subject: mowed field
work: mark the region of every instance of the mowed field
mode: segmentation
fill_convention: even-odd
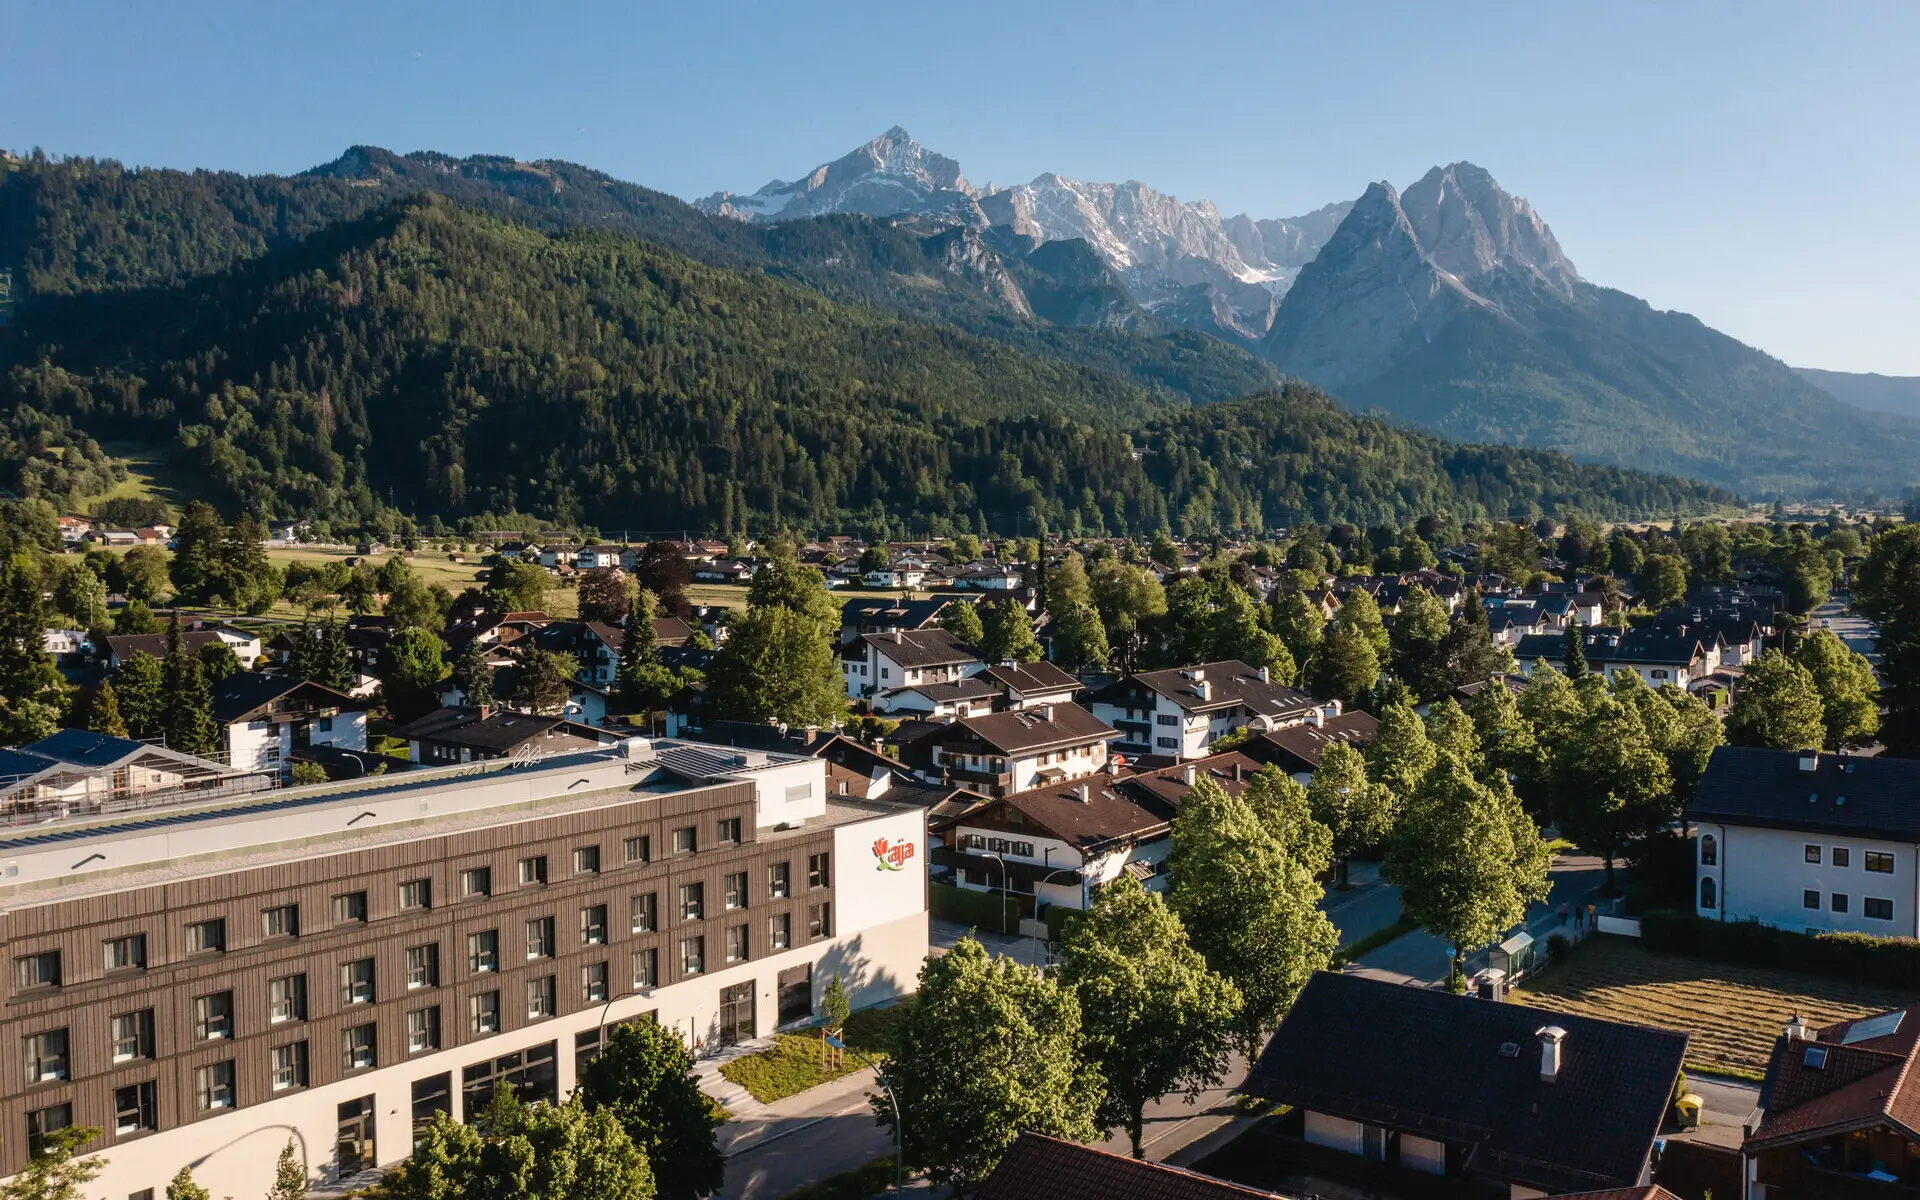
[[[1791,1014],[1798,1013],[1814,1026],[1920,1003],[1920,994],[1792,972],[1725,964],[1648,951],[1628,937],[1600,936],[1576,948],[1570,962],[1549,967],[1510,995],[1515,1002],[1576,1014],[1690,1032],[1687,1068],[1757,1079],[1763,1075],[1774,1042]]]

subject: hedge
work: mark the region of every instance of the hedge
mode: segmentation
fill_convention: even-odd
[[[981,929],[1004,933],[1017,933],[1020,916],[1020,899],[993,892],[974,891],[943,883],[930,883],[930,911],[935,918]]]
[[[1716,921],[1674,911],[1655,910],[1641,916],[1642,941],[1649,949],[1732,963],[1803,971],[1897,988],[1920,989],[1920,941],[1911,938],[1881,937],[1849,932],[1799,933],[1747,921]]]

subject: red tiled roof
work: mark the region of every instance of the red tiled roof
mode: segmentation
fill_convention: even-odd
[[[1837,1023],[1817,1030],[1813,1041],[1781,1036],[1775,1043],[1760,1097],[1762,1120],[1747,1140],[1748,1148],[1805,1141],[1840,1131],[1883,1122],[1900,1128],[1910,1140],[1920,1141],[1920,1087],[1908,1086],[1916,1049],[1920,1042],[1920,1020],[1904,1013],[1892,1033],[1845,1042],[1855,1027],[1893,1015],[1883,1014]],[[1822,1050],[1819,1066],[1811,1065],[1809,1050]]]

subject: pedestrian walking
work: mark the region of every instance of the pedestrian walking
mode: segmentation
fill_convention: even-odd
[[[1562,902],[1558,907],[1558,918],[1559,924],[1563,927],[1567,924],[1569,907],[1566,902]]]

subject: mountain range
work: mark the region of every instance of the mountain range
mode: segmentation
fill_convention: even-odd
[[[1920,418],[1920,377],[1887,375],[1875,373],[1853,373],[1800,367],[1797,372],[1810,383],[1838,399],[1861,409]]]
[[[1471,162],[1435,167],[1402,193],[1386,182],[1371,184],[1358,199],[1287,219],[1226,218],[1209,201],[1180,201],[1139,182],[1089,183],[1050,173],[1015,187],[974,187],[956,161],[922,147],[898,127],[791,182],[777,180],[748,195],[720,192],[696,202],[711,214],[772,226],[823,213],[864,212],[906,225],[983,229],[990,244],[1039,248],[1082,242],[1152,325],[1108,301],[1093,319],[1130,327],[1192,328],[1251,350],[1282,372],[1322,385],[1352,406],[1379,411],[1454,437],[1556,447],[1583,458],[1682,472],[1740,488],[1758,497],[1885,494],[1920,481],[1920,406],[1873,399],[1888,390],[1823,384],[1683,313],[1656,310],[1632,295],[1583,280],[1541,216]]]

